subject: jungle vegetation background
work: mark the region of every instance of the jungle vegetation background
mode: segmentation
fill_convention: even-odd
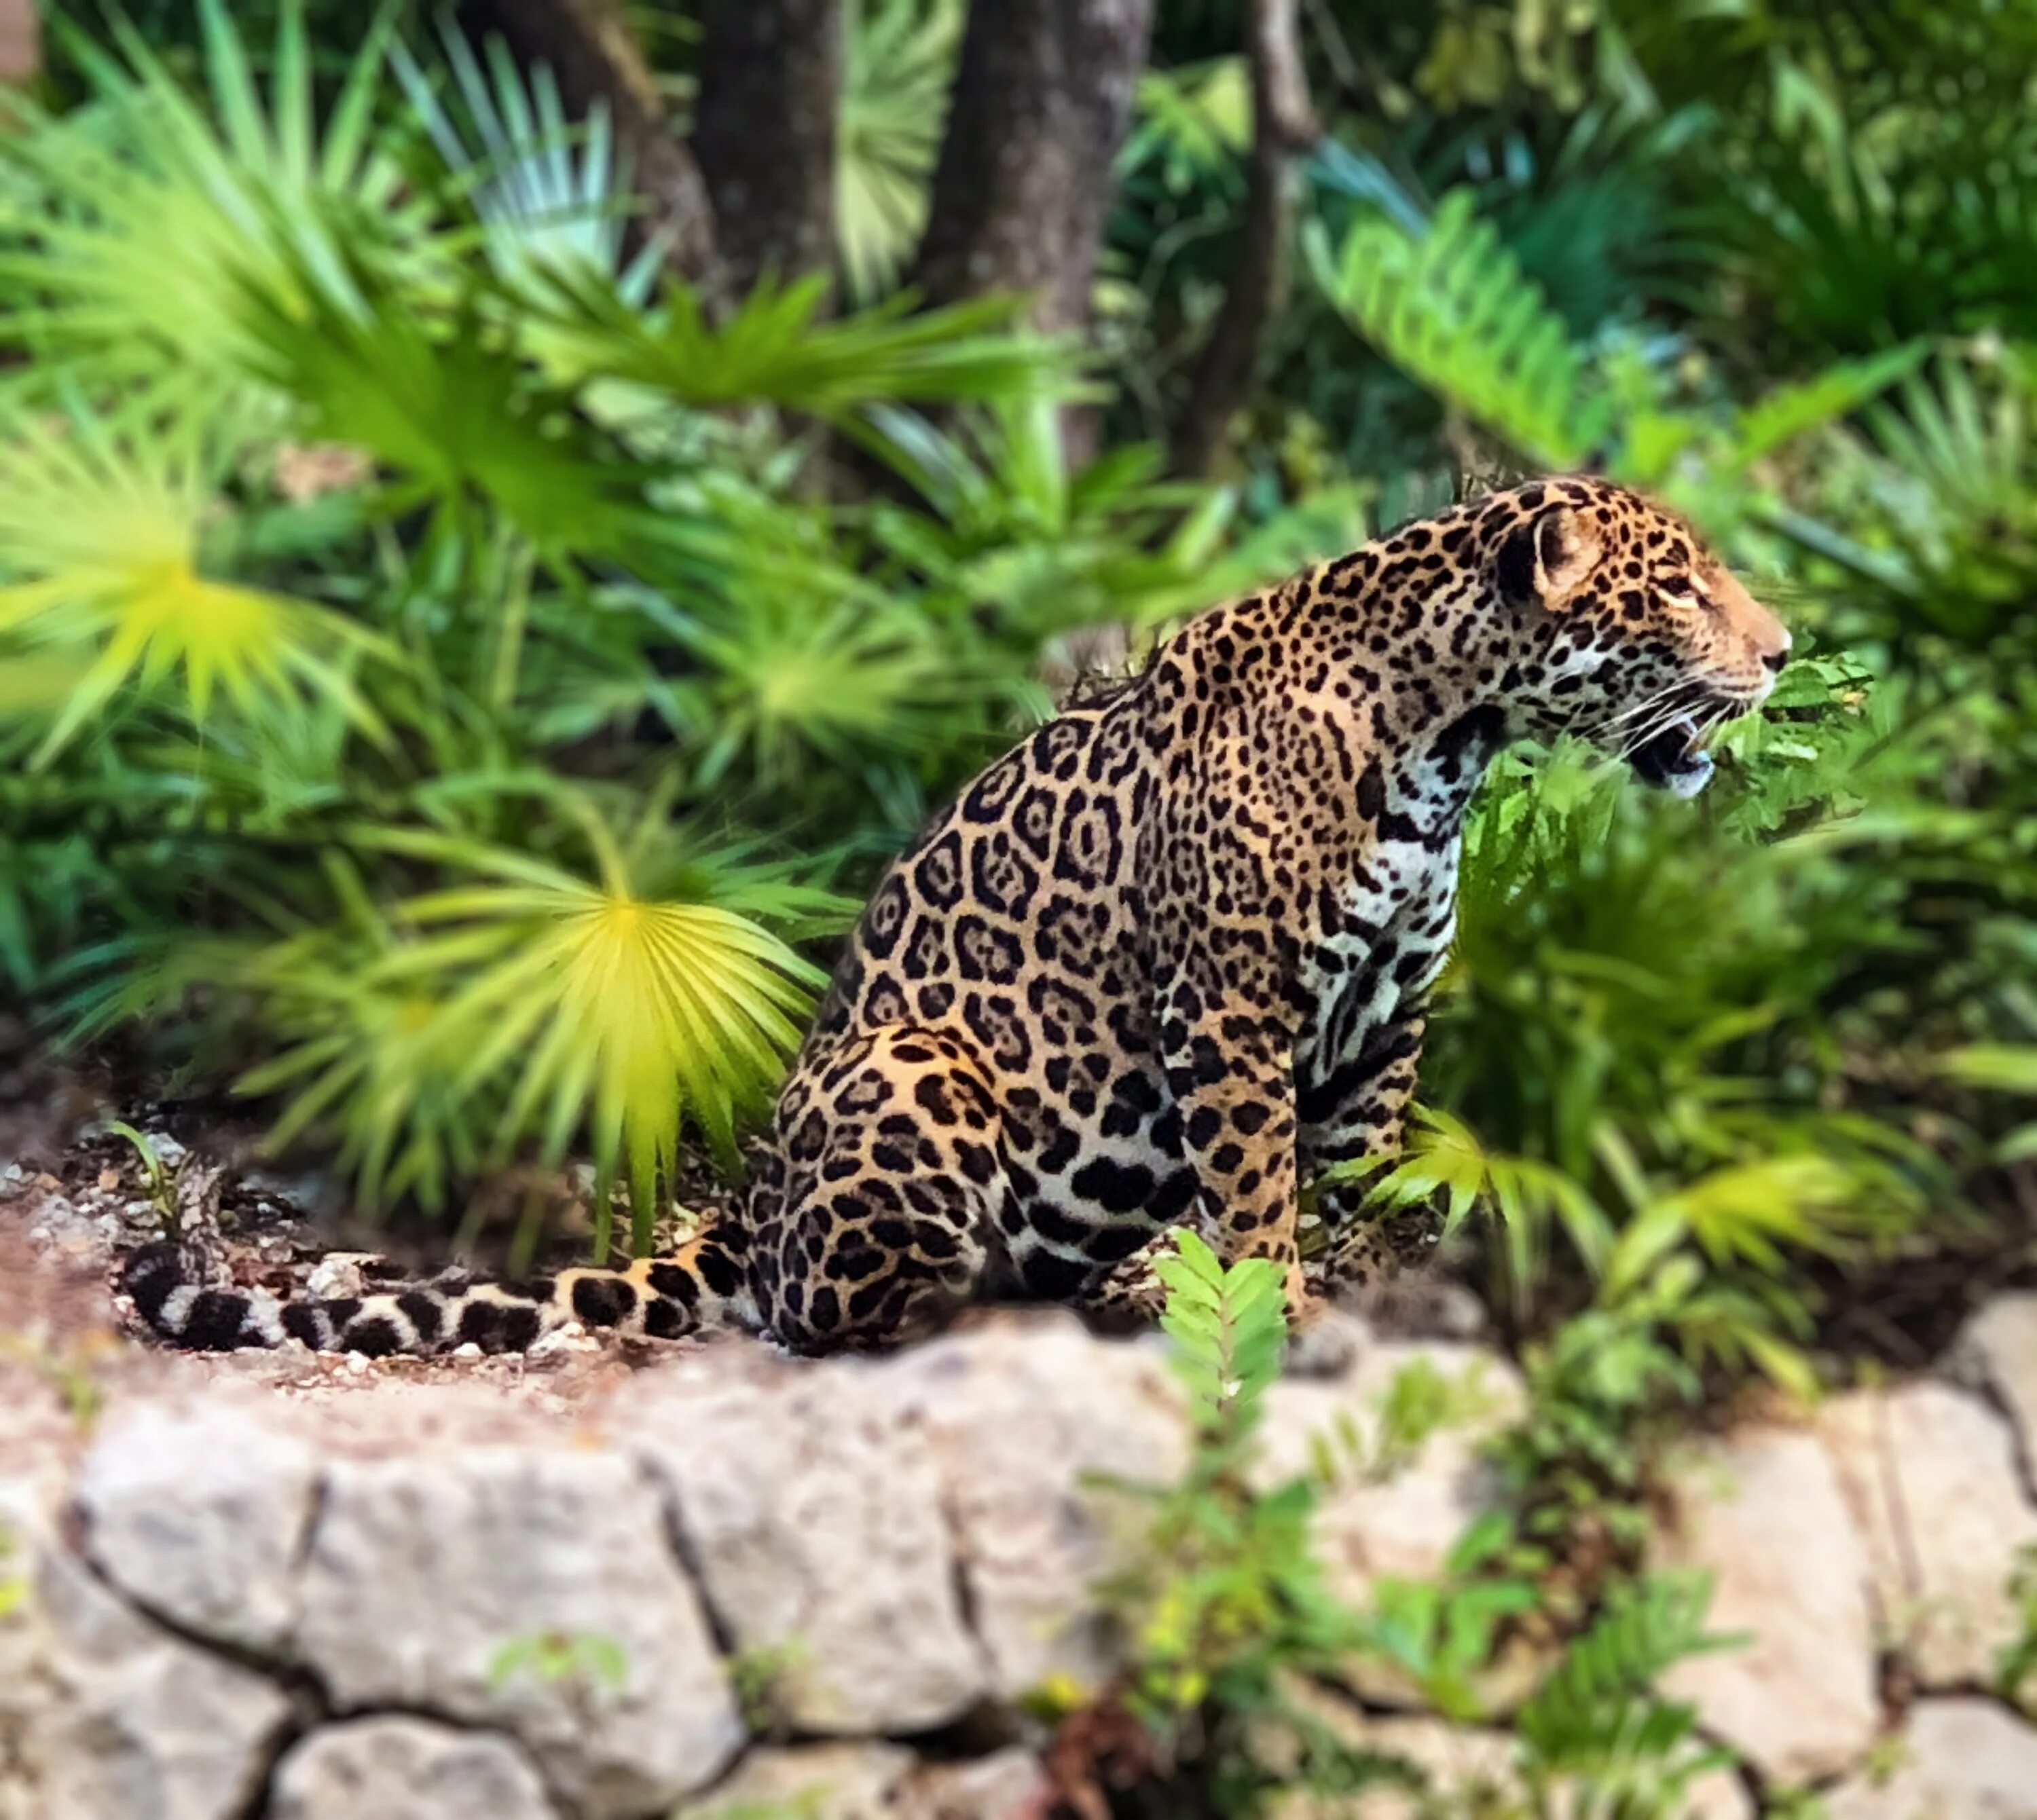
[[[1678,504],[1797,628],[1799,656],[1695,805],[1657,799],[1589,753],[1521,754],[1496,767],[1469,833],[1461,942],[1440,996],[1416,1142],[1381,1195],[1448,1196],[1462,1260],[1508,1339],[1638,1400],[1925,1356],[1980,1286],[2025,1270],[2037,1186],[2037,9],[1984,0],[474,0],[458,8],[138,0],[52,8],[0,136],[0,976],[39,1040],[117,1051],[183,1095],[239,1093],[288,1149],[341,1169],[360,1206],[456,1222],[505,1169],[594,1160],[597,1247],[648,1243],[669,1187],[762,1111],[860,894],[932,806],[1051,708],[1055,688],[1103,651],[1487,483],[1588,463]]]

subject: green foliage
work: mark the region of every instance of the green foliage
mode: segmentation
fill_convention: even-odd
[[[1226,1268],[1204,1241],[1186,1229],[1177,1234],[1176,1253],[1158,1261],[1156,1272],[1170,1293],[1162,1326],[1174,1342],[1169,1361],[1188,1391],[1192,1415],[1208,1448],[1204,1460],[1219,1473],[1234,1471],[1257,1426],[1263,1395],[1277,1374],[1287,1336],[1283,1280],[1279,1267],[1269,1259],[1247,1259]]]
[[[599,1633],[580,1632],[546,1632],[511,1639],[491,1659],[487,1675],[491,1689],[499,1692],[522,1682],[568,1688],[584,1699],[622,1691],[629,1682],[627,1654],[614,1639]]]
[[[644,1245],[689,1140],[726,1162],[739,1125],[764,1105],[824,971],[794,946],[840,928],[876,859],[1047,703],[1029,671],[1043,644],[1074,622],[1174,614],[1344,537],[1347,516],[1322,512],[1234,534],[1229,500],[1161,485],[1147,451],[1071,474],[1054,410],[1078,385],[1065,351],[1011,330],[1012,302],[826,314],[818,285],[765,285],[720,315],[622,251],[622,172],[601,115],[569,129],[551,78],[452,34],[394,55],[383,26],[323,82],[296,6],[281,7],[266,61],[223,6],[203,8],[193,76],[129,32],[75,49],[90,99],[65,115],[26,114],[2,153],[13,176],[0,236],[0,335],[36,356],[10,371],[0,422],[0,947],[8,976],[74,1034],[147,1036],[203,1079],[236,1082],[272,1115],[272,1142],[336,1150],[365,1206],[454,1210],[479,1179],[515,1161],[593,1161],[597,1247],[608,1244],[609,1177],[629,1182],[633,1243]],[[908,493],[831,505],[832,447],[801,427],[818,420],[909,477]]]
[[[64,383],[136,387],[155,406],[190,421],[222,421],[249,405],[246,376],[252,355],[243,299],[251,293],[294,308],[303,271],[332,272],[368,250],[428,282],[444,251],[425,206],[404,190],[401,165],[375,118],[388,34],[387,16],[371,22],[322,116],[300,8],[279,10],[266,90],[255,77],[249,48],[222,0],[201,0],[207,95],[192,93],[130,26],[114,28],[117,56],[77,36],[71,44],[92,85],[90,103],[66,115],[45,115],[18,97],[9,102],[21,117],[0,149],[9,179],[8,238],[0,264],[10,304],[0,315],[0,342],[35,353],[33,365],[14,377],[45,398]]]
[[[1276,1659],[1328,1646],[1320,1627],[1336,1626],[1306,1546],[1312,1493],[1302,1481],[1268,1498],[1254,1495],[1245,1479],[1264,1394],[1277,1375],[1287,1335],[1282,1274],[1271,1261],[1249,1259],[1226,1269],[1200,1239],[1183,1231],[1176,1254],[1156,1266],[1170,1293],[1162,1324],[1173,1342],[1169,1361],[1187,1391],[1197,1439],[1189,1475],[1158,1502],[1151,1529],[1155,1562],[1121,1592],[1135,1610],[1136,1649],[1142,1667],[1135,1697],[1140,1705],[1161,1718],[1190,1714],[1207,1700],[1249,1703],[1264,1692]]]
[[[1134,1667],[1121,1697],[1155,1732],[1163,1756],[1179,1764],[1194,1756],[1226,1811],[1249,1812],[1276,1786],[1263,1760],[1270,1735],[1310,1784],[1344,1792],[1405,1775],[1326,1728],[1298,1683],[1325,1674],[1359,1641],[1357,1621],[1328,1595],[1310,1546],[1309,1526],[1316,1493],[1306,1478],[1263,1492],[1250,1479],[1264,1398],[1278,1375],[1287,1332],[1281,1272],[1268,1260],[1247,1259],[1226,1268],[1193,1233],[1179,1233],[1175,1255],[1157,1263],[1169,1293],[1163,1323],[1173,1342],[1169,1361],[1187,1393],[1194,1437],[1187,1471],[1171,1488],[1119,1487],[1147,1506],[1146,1540],[1132,1567],[1102,1588],[1128,1629]]]
[[[16,1539],[10,1527],[0,1524],[0,1623],[3,1625],[25,1607],[30,1589],[27,1576],[12,1571],[9,1565],[17,1551]]]
[[[1493,1398],[1480,1361],[1462,1373],[1446,1373],[1426,1355],[1418,1355],[1397,1368],[1385,1392],[1377,1399],[1367,1429],[1342,1412],[1329,1434],[1319,1437],[1314,1467],[1319,1480],[1332,1482],[1349,1466],[1368,1482],[1384,1484],[1417,1462],[1430,1439],[1440,1433],[1475,1422],[1492,1407]]]
[[[1736,531],[1759,500],[1758,465],[1787,444],[1853,411],[1916,367],[1922,346],[1903,346],[1776,387],[1745,407],[1677,403],[1673,380],[1631,333],[1608,337],[1592,353],[1577,343],[1490,222],[1478,217],[1472,193],[1461,188],[1446,195],[1419,232],[1383,211],[1362,218],[1336,247],[1318,225],[1307,244],[1317,281],[1338,311],[1388,359],[1532,469],[1571,470],[1593,461],[1616,477],[1662,493],[1690,511],[1717,536]]]
[[[1800,1389],[1806,1369],[1791,1342],[1807,1328],[1808,1302],[1789,1274],[1805,1255],[1865,1260],[1899,1240],[1946,1186],[1943,1161],[1873,1117],[1831,1009],[1865,968],[1895,965],[1910,942],[1901,923],[1907,887],[1899,863],[1863,889],[1853,842],[1867,838],[1857,806],[1881,782],[1861,761],[1876,724],[1840,708],[1835,719],[1799,722],[1746,757],[1751,789],[1722,779],[1718,834],[1695,843],[1678,816],[1606,774],[1566,763],[1544,765],[1534,787],[1503,761],[1467,836],[1461,904],[1464,928],[1434,1015],[1425,1091],[1453,1110],[1423,1112],[1400,1161],[1375,1174],[1374,1194],[1389,1206],[1443,1200],[1453,1228],[1476,1206],[1491,1218],[1480,1235],[1491,1301],[1522,1332],[1575,1301],[1580,1281],[1624,1296],[1675,1258],[1695,1255],[1710,1293],[1687,1311],[1684,1331],[1695,1357],[1715,1363],[1748,1361]],[[1843,673],[1798,697],[1819,713],[1848,680]],[[1921,819],[1917,863],[1936,838]]]
[[[728,1657],[727,1668],[731,1686],[747,1729],[754,1735],[768,1735],[779,1726],[779,1690],[785,1677],[804,1662],[808,1651],[803,1642],[795,1637],[777,1644],[740,1649]]]
[[[109,1135],[120,1138],[133,1147],[142,1166],[149,1200],[166,1230],[175,1233],[176,1204],[176,1178],[162,1158],[152,1138],[123,1120],[108,1120],[104,1127]]]
[[[1706,1633],[1703,1624],[1711,1588],[1703,1579],[1660,1576],[1614,1592],[1596,1620],[1569,1644],[1563,1656],[1514,1720],[1532,1811],[1592,1820],[1679,1815],[1694,1780],[1733,1760],[1726,1751],[1700,1747],[1695,1738],[1696,1713],[1687,1704],[1664,1701],[1652,1690],[1661,1676],[1680,1661],[1741,1641]]]
[[[1359,1626],[1363,1646],[1405,1679],[1427,1708],[1448,1719],[1469,1722],[1486,1716],[1484,1679],[1505,1626],[1538,1609],[1541,1596],[1531,1580],[1510,1573],[1491,1573],[1510,1534],[1504,1516],[1496,1514],[1473,1525],[1453,1546],[1441,1579],[1428,1582],[1383,1576],[1373,1588],[1371,1606]]]
[[[960,37],[963,9],[953,0],[862,0],[851,9],[837,153],[836,223],[839,256],[852,296],[866,301],[892,288],[907,264],[922,232]]]
[[[1560,470],[1576,468],[1610,434],[1610,407],[1587,390],[1585,361],[1489,225],[1477,218],[1472,194],[1460,190],[1443,200],[1424,234],[1412,236],[1382,214],[1360,222],[1333,252],[1325,233],[1312,236],[1309,249],[1317,281],[1390,360],[1498,434],[1536,466]]]
[[[2002,1698],[2025,1712],[2030,1711],[2031,1681],[2037,1674],[2037,1548],[2026,1543],[2020,1549],[2005,1593],[2017,1619],[2016,1635],[1997,1653],[1995,1685]]]
[[[1489,1720],[1491,1674],[1502,1644],[1548,1606],[1544,1576],[1557,1557],[1517,1528],[1551,1489],[1536,1475],[1509,1475],[1514,1502],[1489,1511],[1460,1537],[1436,1580],[1379,1580],[1364,1612],[1344,1609],[1325,1585],[1309,1537],[1316,1486],[1308,1478],[1268,1486],[1258,1473],[1254,1437],[1286,1338],[1279,1271],[1262,1259],[1223,1267],[1205,1244],[1185,1232],[1173,1257],[1162,1259],[1171,1363],[1187,1391],[1194,1440],[1187,1471],[1172,1488],[1132,1488],[1148,1512],[1136,1565],[1104,1588],[1129,1628],[1132,1666],[1116,1697],[1153,1728],[1161,1763],[1207,1786],[1220,1812],[1253,1814],[1298,1788],[1335,1797],[1381,1784],[1419,1786],[1414,1769],[1372,1747],[1336,1693],[1361,1658],[1400,1678],[1429,1710],[1462,1723]],[[1699,1579],[1615,1580],[1551,1663],[1514,1724],[1524,1813],[1672,1817],[1692,1779],[1728,1759],[1695,1745],[1692,1710],[1656,1696],[1653,1684],[1676,1662],[1732,1642],[1704,1632],[1710,1585]],[[1502,1444],[1510,1466],[1534,1456],[1537,1423],[1569,1422],[1582,1398],[1631,1444],[1632,1413],[1654,1393],[1647,1365],[1620,1365],[1606,1335],[1574,1322],[1574,1344],[1559,1369],[1537,1371],[1529,1414]],[[1471,1382],[1449,1384],[1432,1364],[1399,1373],[1377,1410],[1378,1467],[1396,1471],[1441,1425],[1475,1412]],[[1333,1466],[1340,1437],[1318,1448],[1320,1477]]]

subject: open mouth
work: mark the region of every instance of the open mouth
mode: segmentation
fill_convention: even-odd
[[[1714,761],[1700,744],[1701,730],[1695,716],[1680,717],[1653,734],[1629,754],[1629,764],[1645,783],[1684,799],[1693,797],[1703,789],[1714,772]]]

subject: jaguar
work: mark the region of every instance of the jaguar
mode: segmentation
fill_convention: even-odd
[[[213,1287],[174,1244],[135,1253],[126,1286],[154,1329],[193,1348],[304,1343],[361,1352],[524,1348],[563,1322],[666,1338],[736,1326],[803,1353],[896,1345],[972,1301],[1011,1297],[1071,1304],[1107,1326],[1150,1319],[1162,1299],[1155,1263],[1182,1227],[1196,1231],[1226,1259],[1272,1259],[1299,1314],[1421,1259],[1435,1237],[1430,1218],[1379,1216],[1360,1188],[1332,1183],[1317,1194],[1303,1245],[1302,1189],[1333,1165],[1397,1151],[1423,1043],[1426,1000],[1450,949],[1466,807],[1491,758],[1512,742],[1578,736],[1627,761],[1646,783],[1689,797],[1710,777],[1710,730],[1763,701],[1790,651],[1790,636],[1672,511],[1604,478],[1541,479],[1465,503],[1185,623],[1134,676],[1066,708],[980,774],[887,870],[841,957],[740,1197],[671,1255],[511,1285],[464,1278],[323,1300]]]

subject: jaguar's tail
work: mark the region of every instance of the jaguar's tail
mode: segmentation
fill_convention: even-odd
[[[313,1349],[374,1355],[444,1353],[471,1342],[490,1353],[522,1350],[568,1321],[617,1334],[677,1339],[708,1329],[758,1324],[741,1240],[733,1229],[717,1225],[688,1241],[668,1257],[637,1260],[618,1271],[575,1268],[513,1284],[442,1278],[346,1297],[281,1298],[264,1291],[205,1287],[183,1248],[173,1244],[152,1244],[131,1255],[123,1272],[123,1286],[151,1329],[179,1346],[201,1351],[278,1346],[293,1339]]]

